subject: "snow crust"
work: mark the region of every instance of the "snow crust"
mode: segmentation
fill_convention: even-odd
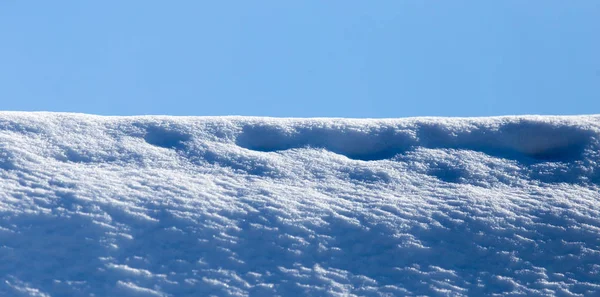
[[[547,117],[445,118],[417,118],[381,120],[248,118],[244,117],[105,117],[77,114],[0,112],[0,296],[485,296],[600,296],[600,116]]]

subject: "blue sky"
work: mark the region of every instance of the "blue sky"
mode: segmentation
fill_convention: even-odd
[[[520,114],[600,114],[600,1],[591,1],[215,1],[30,1],[0,0],[0,110],[39,110],[81,112],[108,115],[165,114],[174,115],[242,115],[296,117],[395,117],[418,116],[478,116]]]

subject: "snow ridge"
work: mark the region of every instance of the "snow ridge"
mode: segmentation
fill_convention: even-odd
[[[0,296],[490,296],[594,296],[600,294],[600,116],[549,117],[545,116],[479,118],[423,118],[368,120],[334,119],[286,119],[235,117],[103,117],[79,114],[2,112],[0,118]]]

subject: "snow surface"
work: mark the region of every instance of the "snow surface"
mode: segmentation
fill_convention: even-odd
[[[600,296],[600,116],[550,117],[531,116],[463,119],[425,118],[379,120],[250,118],[242,117],[105,117],[77,114],[0,112],[0,296],[493,296]]]

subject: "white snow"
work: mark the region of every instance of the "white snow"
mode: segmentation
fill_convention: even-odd
[[[79,114],[2,112],[0,116],[0,296],[476,296],[600,296],[600,116],[460,118],[420,118],[373,120],[327,119],[285,119],[234,117],[103,117]]]

